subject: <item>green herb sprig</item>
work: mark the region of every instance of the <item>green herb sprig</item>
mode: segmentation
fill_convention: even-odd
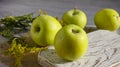
[[[0,35],[1,35],[8,38],[12,38],[14,35],[15,34],[22,32],[25,32],[29,30],[28,27],[30,27],[33,21],[36,17],[33,17],[33,13],[29,13],[31,14],[28,14],[20,16],[7,16],[4,18],[0,18]]]
[[[23,56],[27,53],[37,53],[41,50],[48,49],[45,47],[39,47],[33,46],[35,47],[30,47],[29,44],[26,43],[24,39],[20,38],[14,38],[11,40],[10,47],[4,51],[4,55],[6,56],[8,56],[6,55],[11,56],[15,58],[15,67],[22,67],[22,62]]]

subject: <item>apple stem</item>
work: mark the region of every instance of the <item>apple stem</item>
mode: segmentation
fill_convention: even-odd
[[[77,15],[78,11],[77,13],[77,7],[74,7],[74,10],[73,15]]]
[[[43,13],[42,9],[39,9],[40,16],[42,13],[43,15]]]
[[[45,10],[43,14],[46,15],[48,14]]]
[[[40,16],[42,14],[47,15],[47,12],[45,10],[44,13],[42,9],[39,9]]]
[[[74,10],[77,10],[77,7],[75,5]]]
[[[72,29],[72,33],[74,33],[74,34],[79,32],[79,30],[76,30]]]

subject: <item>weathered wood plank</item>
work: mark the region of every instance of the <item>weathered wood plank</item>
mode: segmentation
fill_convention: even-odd
[[[38,55],[38,63],[44,67],[120,67],[120,35],[117,34],[113,32],[102,30],[97,30],[99,31],[92,32],[88,34],[89,42],[89,47],[85,56],[80,59],[76,61],[70,62],[68,62],[62,59],[58,56],[57,55],[54,49],[54,47],[49,47],[49,49],[47,50],[41,51]]]

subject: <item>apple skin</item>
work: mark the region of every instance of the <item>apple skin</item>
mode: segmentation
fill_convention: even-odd
[[[55,40],[54,45],[57,55],[61,57],[61,58],[69,61],[73,61],[78,59],[82,57],[86,52],[88,47],[88,38],[86,33],[82,28],[78,26],[73,24],[70,24],[63,27],[63,28],[59,30],[55,37]]]
[[[74,24],[80,26],[82,28],[84,28],[86,26],[87,20],[86,14],[81,10],[75,9],[71,9],[73,10],[66,11],[63,15],[62,17],[63,25]]]
[[[62,27],[58,20],[57,20],[53,17],[49,15],[42,15],[42,14],[34,20],[31,27],[30,31],[31,37],[35,43],[39,45],[40,46],[46,46],[53,45],[54,42],[54,38],[56,34]]]
[[[109,8],[105,8],[100,10],[95,14],[94,18],[94,22],[97,28],[100,29],[112,31],[114,31],[118,29],[120,25],[120,18],[118,12],[116,10]]]

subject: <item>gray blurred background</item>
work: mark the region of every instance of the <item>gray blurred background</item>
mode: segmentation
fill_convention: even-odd
[[[86,14],[88,19],[88,23],[86,24],[90,25],[94,25],[93,18],[96,12],[101,9],[106,8],[112,8],[116,10],[120,13],[120,0],[0,0],[0,17],[4,17],[8,15],[12,15],[13,16],[18,15],[22,15],[27,14],[32,12],[37,13],[39,9],[41,9],[45,11],[47,11],[47,13],[53,16],[55,16],[59,18],[60,19],[64,12],[73,8],[76,6],[78,7],[76,8],[83,10]]]

